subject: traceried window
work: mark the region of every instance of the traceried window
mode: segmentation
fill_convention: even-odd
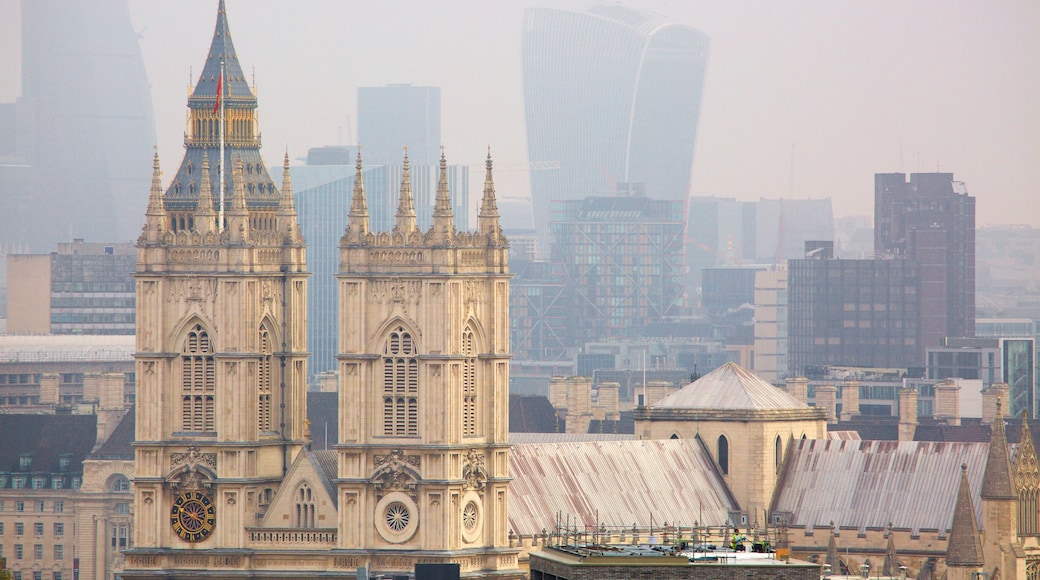
[[[258,427],[261,432],[272,430],[272,343],[270,331],[265,327],[261,327],[259,335],[260,357],[258,384]]]
[[[476,370],[477,366],[476,351],[474,343],[474,331],[468,326],[463,333],[462,340],[462,353],[464,357],[462,382],[463,392],[463,436],[473,436],[478,434],[478,423],[477,410],[478,406]]]
[[[728,475],[729,453],[729,446],[727,438],[723,435],[719,435],[717,442],[717,463],[723,475]]]
[[[188,333],[183,345],[181,360],[182,368],[182,430],[189,432],[215,432],[215,370],[212,344],[207,332],[199,325],[195,325]]]
[[[315,510],[312,490],[305,481],[297,490],[295,496],[295,506],[294,523],[296,528],[311,528],[315,527]]]
[[[404,436],[411,437],[418,436],[418,359],[413,337],[399,325],[391,331],[385,344],[383,362],[383,412],[384,436]]]

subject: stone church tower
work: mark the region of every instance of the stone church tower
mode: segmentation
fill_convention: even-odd
[[[299,234],[288,171],[288,155],[281,190],[275,187],[260,157],[254,93],[246,83],[231,40],[223,0],[205,67],[188,102],[189,116],[183,161],[168,188],[163,192],[157,153],[144,230],[138,241],[136,360],[137,393],[134,549],[128,553],[127,577],[148,577],[140,568],[184,569],[203,562],[185,560],[187,551],[243,549],[246,526],[253,526],[289,466],[304,445],[306,402],[306,269],[304,241]],[[221,159],[217,86],[222,87],[225,112],[224,155]]]
[[[359,152],[349,225],[341,241],[339,334],[340,383],[338,489],[340,548],[364,547],[374,569],[409,571],[416,562],[459,562],[463,574],[484,577],[518,577],[516,551],[508,548],[507,484],[509,480],[508,405],[508,291],[507,242],[501,233],[493,183],[490,153],[477,233],[459,232],[454,229],[443,151],[431,230],[418,231],[406,153],[399,204],[393,232],[370,232]]]

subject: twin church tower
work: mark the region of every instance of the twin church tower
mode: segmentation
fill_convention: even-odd
[[[211,578],[353,578],[362,566],[374,573],[401,574],[419,564],[458,563],[464,577],[520,578],[515,551],[508,548],[508,247],[499,227],[490,156],[476,233],[455,231],[443,155],[431,230],[418,231],[406,155],[395,226],[391,232],[371,232],[359,157],[348,225],[340,242],[339,295],[339,331],[339,439],[330,451],[310,451],[307,415],[307,273],[305,243],[299,232],[286,155],[282,186],[276,188],[261,157],[255,98],[236,57],[222,0],[207,61],[190,99],[185,158],[164,191],[156,155],[144,230],[138,241],[134,546],[127,553],[122,578],[206,577]]]

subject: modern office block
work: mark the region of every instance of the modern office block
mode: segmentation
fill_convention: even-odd
[[[381,87],[358,87],[358,142],[362,148],[366,164],[383,165],[401,164],[402,148],[407,146],[412,165],[436,166],[440,157],[441,135],[441,92],[439,87],[415,86],[408,84],[394,84]]]
[[[662,17],[616,5],[599,4],[585,11],[539,6],[526,9],[523,38],[523,72],[529,161],[559,163],[559,170],[531,172],[531,187],[540,256],[545,256],[549,247],[550,202],[610,194],[618,182],[643,182],[654,197],[682,202],[687,201],[710,39],[699,30],[667,21]]]

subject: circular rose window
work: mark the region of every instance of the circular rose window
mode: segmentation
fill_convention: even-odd
[[[464,526],[467,531],[472,531],[476,528],[478,520],[478,508],[474,502],[468,502],[464,509],[462,516],[462,521]]]
[[[412,498],[406,494],[395,491],[388,494],[381,499],[376,506],[374,516],[376,529],[380,536],[388,542],[398,544],[409,541],[417,531],[419,522],[419,516],[418,507]]]
[[[405,504],[398,502],[394,502],[388,506],[385,512],[386,525],[391,530],[398,533],[403,532],[407,527],[410,520],[410,512]]]
[[[467,543],[472,543],[479,542],[482,537],[483,515],[482,502],[480,496],[472,490],[463,495],[461,505],[463,506],[460,514],[461,524],[461,533],[463,541]]]

